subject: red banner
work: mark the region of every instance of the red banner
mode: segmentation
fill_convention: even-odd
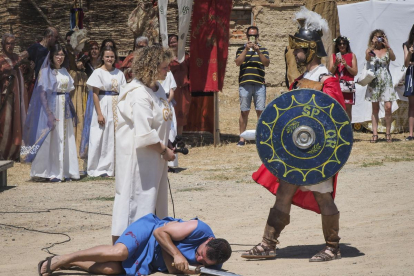
[[[228,54],[229,36],[229,25],[230,15],[232,8],[232,0],[194,0],[192,23],[190,53],[190,80],[192,92],[217,92],[222,91]]]

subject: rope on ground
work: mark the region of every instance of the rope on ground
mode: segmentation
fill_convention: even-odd
[[[18,226],[0,223],[0,227],[1,226],[12,228],[21,229],[31,232],[35,232],[44,234],[57,235],[62,235],[68,237],[65,241],[53,243],[49,246],[47,247],[41,248],[41,250],[46,252],[51,255],[56,256],[56,254],[49,251],[49,249],[55,246],[56,245],[62,244],[71,241],[71,237],[68,235],[64,233],[56,233],[39,230],[34,229],[30,229],[22,226]],[[109,214],[79,210],[71,208],[52,208],[50,209],[42,210],[38,211],[34,211],[18,212],[19,211],[11,212],[0,212],[0,214],[10,214],[41,213],[45,213],[58,210],[66,210],[79,212],[91,214],[102,215],[107,216],[111,216],[113,215]]]

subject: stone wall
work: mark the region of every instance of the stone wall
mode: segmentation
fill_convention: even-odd
[[[238,81],[239,67],[236,66],[234,61],[237,48],[244,45],[246,39],[245,32],[248,25],[237,24],[237,19],[246,24],[243,20],[247,20],[246,16],[249,8],[251,8],[253,25],[255,25],[259,28],[260,38],[260,44],[268,49],[270,57],[270,63],[269,67],[265,69],[266,74],[265,78],[267,87],[285,87],[285,65],[284,54],[285,48],[288,44],[288,35],[296,32],[297,26],[293,18],[295,13],[306,0],[267,0],[254,0],[250,1],[236,0],[233,3],[233,9],[246,9],[245,13],[238,16],[241,18],[233,17],[230,26],[230,39],[229,56],[226,69],[224,88],[238,90]],[[337,0],[337,5],[360,2],[366,0]]]
[[[120,50],[127,50],[133,47],[133,35],[126,24],[128,17],[131,12],[137,5],[137,1],[133,0],[115,0],[111,1],[101,0],[83,0],[83,8],[85,16],[84,26],[89,32],[89,37],[99,42],[106,38],[113,38],[119,45]],[[16,52],[24,50],[33,43],[37,37],[41,36],[48,25],[31,3],[27,0],[0,0],[0,32],[3,33],[13,31],[17,38]],[[70,28],[70,11],[73,1],[50,0],[34,0],[52,24],[57,27],[61,36],[64,37],[66,33]]]
[[[252,12],[251,19],[260,28],[260,43],[269,50],[271,64],[266,70],[266,78],[267,86],[279,87],[284,85],[285,71],[284,50],[288,43],[288,35],[296,32],[296,25],[292,19],[294,14],[306,0],[233,0],[233,7],[243,7]],[[115,0],[111,1],[101,0],[83,0],[83,8],[85,15],[84,26],[89,32],[89,37],[99,42],[106,38],[111,38],[116,41],[121,52],[127,53],[133,46],[134,37],[132,31],[127,27],[126,23],[129,15],[137,5],[138,0]],[[17,38],[16,52],[24,50],[33,43],[37,37],[41,36],[44,30],[48,25],[38,12],[28,0],[0,0],[0,33],[13,32]],[[240,19],[238,26],[233,19],[230,23],[231,40],[229,50],[229,57],[226,70],[225,88],[237,89],[239,68],[234,63],[235,54],[238,47],[242,46],[246,39],[244,32],[249,24],[248,11]],[[62,38],[69,29],[69,18],[72,1],[52,0],[34,0],[48,18],[58,29]],[[178,24],[177,7],[176,1],[170,0],[168,11],[168,25],[169,33],[176,33]],[[361,1],[337,0],[338,4],[342,4]]]

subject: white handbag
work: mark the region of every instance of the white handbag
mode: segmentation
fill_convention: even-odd
[[[372,82],[375,78],[375,76],[374,72],[370,67],[369,62],[366,62],[362,71],[356,83],[357,83],[362,86],[365,86]]]
[[[353,81],[339,80],[341,91],[345,93],[351,93],[356,92],[355,86],[355,82]]]

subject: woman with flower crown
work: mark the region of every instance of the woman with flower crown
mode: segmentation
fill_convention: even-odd
[[[354,77],[358,74],[357,60],[355,54],[351,51],[350,42],[348,38],[344,36],[339,36],[338,38],[334,39],[335,47],[334,53],[330,56],[329,69],[330,73],[334,74],[336,78],[337,78],[343,83],[351,85],[354,91],[349,91],[350,89],[342,89],[343,96],[345,101],[346,111],[350,120],[352,121],[352,105],[355,105],[355,90]]]

